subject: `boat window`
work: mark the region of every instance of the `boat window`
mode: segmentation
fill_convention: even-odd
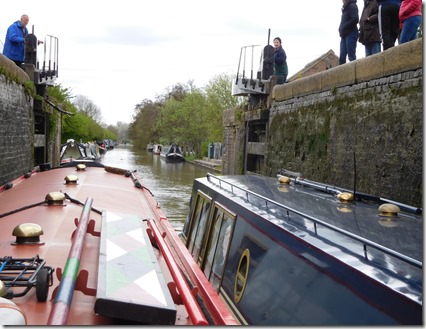
[[[237,304],[241,299],[243,295],[246,285],[249,271],[250,257],[250,253],[249,249],[245,249],[240,259],[235,280],[234,289],[234,299]]]
[[[188,249],[191,253],[196,261],[201,253],[201,243],[205,240],[207,232],[207,220],[209,216],[209,212],[211,203],[211,199],[203,194],[199,193],[197,195],[196,203],[191,221],[190,228],[190,237],[187,244]]]
[[[204,272],[206,276],[215,288],[218,291],[221,283],[225,264],[231,240],[235,219],[235,215],[231,214],[217,205],[215,205],[212,232],[208,240],[208,246],[206,250],[206,255],[204,267]]]

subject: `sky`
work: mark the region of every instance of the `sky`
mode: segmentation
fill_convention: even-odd
[[[203,88],[216,76],[222,73],[236,75],[242,47],[256,45],[246,48],[246,75],[253,69],[255,77],[259,68],[261,51],[268,42],[269,29],[271,46],[274,37],[280,36],[286,54],[290,77],[311,62],[331,49],[338,57],[340,40],[338,29],[340,23],[342,0],[271,1],[235,0],[198,1],[194,0],[175,1],[171,0],[144,1],[140,0],[76,0],[72,1],[30,0],[3,3],[0,13],[0,50],[2,50],[7,28],[23,14],[28,14],[30,19],[27,28],[42,42],[48,34],[59,39],[58,74],[57,83],[70,90],[73,96],[83,95],[92,101],[101,111],[104,123],[114,125],[118,122],[131,123],[136,105],[147,99],[154,101],[175,84],[187,84],[190,80],[197,88]],[[357,43],[357,58],[365,57],[364,45]],[[358,0],[359,13],[363,12],[363,1]],[[38,54],[42,53],[43,45],[38,47]]]

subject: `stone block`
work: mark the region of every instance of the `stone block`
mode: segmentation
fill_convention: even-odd
[[[382,53],[384,58],[384,68],[383,75],[388,76],[393,74],[410,70],[414,70],[422,67],[423,63],[422,38],[420,38],[388,49]]]
[[[16,79],[18,84],[22,85],[23,84],[30,79],[27,73],[26,73],[20,68],[12,61],[6,57],[4,55],[0,54],[0,67],[4,68],[6,72],[6,75],[10,77],[10,78],[14,78]]]
[[[316,74],[300,79],[296,80],[292,82],[293,97],[296,97],[310,94],[320,92],[321,90],[321,74]]]
[[[356,80],[358,83],[371,80],[380,78],[383,76],[384,66],[384,57],[382,53],[378,53],[364,58],[361,60],[355,62],[355,72]]]
[[[321,73],[321,90],[324,91],[332,89],[339,87],[350,85],[356,83],[356,74],[355,76],[356,68],[356,60],[345,64],[343,64],[325,71]]]
[[[292,98],[293,96],[293,85],[294,81],[289,83],[282,84],[280,85],[276,85],[273,87],[272,94],[272,99],[276,101],[281,101]]]

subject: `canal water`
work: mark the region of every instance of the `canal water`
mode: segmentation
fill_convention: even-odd
[[[177,232],[181,231],[188,212],[193,179],[206,176],[210,169],[186,162],[178,163],[168,163],[161,157],[145,150],[139,151],[134,150],[132,146],[118,145],[113,149],[108,151],[102,156],[101,161],[105,165],[117,167],[130,170],[136,170],[141,180],[141,183],[149,189],[154,195],[155,200],[159,203],[162,210]]]

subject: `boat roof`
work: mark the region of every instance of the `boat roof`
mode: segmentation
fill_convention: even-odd
[[[12,185],[0,190],[0,280],[5,279],[1,264],[6,264],[6,257],[25,258],[40,257],[48,268],[55,269],[46,302],[40,302],[37,297],[38,291],[36,287],[23,296],[15,297],[11,299],[25,316],[29,325],[63,324],[72,325],[96,325],[145,323],[158,325],[173,324],[189,325],[207,323],[205,316],[200,313],[199,306],[190,307],[183,301],[186,297],[195,304],[195,294],[191,293],[185,280],[174,276],[180,273],[175,262],[178,257],[170,251],[164,241],[182,247],[180,239],[167,220],[148,188],[144,186],[136,172],[128,169],[110,167],[84,161],[75,161],[71,165],[44,171],[35,171],[14,181]],[[213,304],[220,309],[217,319],[236,325],[235,320],[223,309],[218,296],[211,287],[206,286],[204,294],[212,296]],[[30,240],[19,245],[18,236],[28,228]],[[37,232],[38,243],[33,242],[35,236],[33,229],[38,227],[42,230]],[[76,248],[80,248],[81,257],[77,262],[75,254]],[[69,281],[72,276],[75,280],[75,289],[68,289],[71,285]],[[59,318],[65,313],[62,307],[67,307],[67,319]],[[81,230],[83,219],[86,223],[85,229]],[[74,273],[66,273],[77,265]],[[63,196],[61,201],[55,201],[58,195]],[[173,285],[178,293],[171,293]],[[201,283],[191,283],[200,287]]]
[[[337,198],[342,194],[346,195],[349,191],[303,179],[292,178],[286,183],[281,183],[279,178],[256,175],[239,175],[217,176],[208,173],[207,177],[197,179],[197,181],[225,197],[222,201],[228,199],[252,213],[274,224],[277,228],[289,231],[318,248],[327,248],[328,252],[360,269],[368,265],[373,272],[372,276],[379,280],[383,280],[377,270],[395,272],[401,279],[401,273],[406,273],[419,287],[413,298],[421,302],[422,298],[423,225],[422,209],[375,197],[355,193],[353,202]],[[390,204],[398,207],[400,211],[396,214],[383,212],[381,206]],[[365,262],[355,261],[351,255],[355,255]],[[235,205],[228,210],[235,211]]]

